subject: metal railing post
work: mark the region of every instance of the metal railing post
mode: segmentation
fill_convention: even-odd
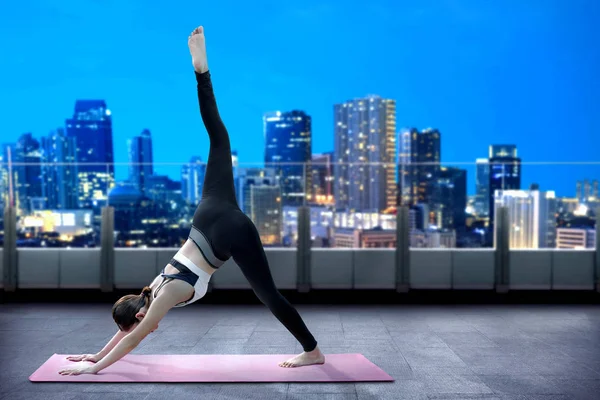
[[[4,232],[3,255],[3,273],[4,291],[8,292],[12,292],[16,291],[18,284],[18,256],[16,242],[16,208],[10,204],[4,209]]]
[[[100,243],[101,247],[100,260],[100,276],[101,292],[112,292],[114,289],[114,208],[109,206],[102,208],[101,229],[101,234]]]
[[[600,207],[597,207],[596,212],[595,239],[595,288],[596,292],[600,292],[600,254],[599,256],[600,248]]]
[[[298,231],[297,250],[297,287],[299,292],[306,293],[310,291],[311,283],[311,237],[310,214],[310,208],[306,206],[302,206],[297,208],[297,227]]]
[[[396,291],[400,293],[409,291],[410,285],[410,238],[409,215],[409,208],[406,206],[400,206],[397,208],[396,229],[396,246],[395,259],[396,281]]]
[[[504,293],[508,292],[510,285],[510,262],[509,253],[510,249],[509,236],[509,215],[507,207],[502,206],[497,208],[495,216],[495,244],[495,288],[498,293]]]

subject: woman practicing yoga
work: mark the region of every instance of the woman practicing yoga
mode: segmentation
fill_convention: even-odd
[[[201,117],[210,138],[210,147],[203,190],[202,199],[195,212],[189,238],[150,286],[143,289],[141,295],[125,295],[114,304],[112,315],[120,330],[98,354],[67,357],[71,361],[90,361],[96,363],[91,365],[72,365],[59,371],[63,375],[94,374],[112,365],[134,349],[148,334],[156,329],[161,320],[171,308],[185,306],[205,296],[211,275],[231,257],[241,269],[257,296],[304,347],[303,353],[278,365],[282,367],[295,367],[325,363],[325,358],[318,348],[316,341],[295,309],[278,291],[273,280],[259,235],[253,223],[239,208],[235,197],[230,144],[228,133],[219,115],[208,68],[203,27],[199,27],[187,38],[195,72]]]

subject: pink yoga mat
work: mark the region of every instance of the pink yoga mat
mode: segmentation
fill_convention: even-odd
[[[65,359],[66,355],[54,354],[28,378],[33,382],[338,382],[393,381],[395,380],[361,354],[326,354],[326,364],[291,368],[284,368],[277,366],[280,362],[295,356],[293,355],[129,355],[95,375],[62,376],[57,372],[63,367],[75,363]]]

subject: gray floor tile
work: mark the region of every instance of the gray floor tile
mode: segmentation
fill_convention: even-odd
[[[0,392],[0,399],[3,400],[74,400],[77,393],[61,393],[27,392],[12,392],[4,393]]]
[[[69,400],[144,400],[149,396],[145,393],[127,393],[127,394],[116,392],[110,392],[108,393],[81,393],[73,394]]]
[[[289,388],[289,393],[334,393],[342,394],[345,393],[350,393],[355,394],[356,392],[355,383],[290,383]]]
[[[427,347],[448,347],[446,343],[434,332],[417,332],[395,331],[391,331],[390,334],[394,342],[400,350]]]
[[[117,393],[138,394],[143,393],[147,394],[153,391],[158,384],[154,383],[111,383],[96,382],[88,384],[84,387],[83,392],[86,393]]]
[[[219,398],[236,399],[242,398],[245,399],[281,399],[286,397],[289,383],[265,383],[261,384],[249,383],[228,383],[223,385],[218,394]]]
[[[481,380],[479,376],[473,375],[461,375],[439,374],[428,378],[422,378],[419,380],[423,385],[423,391],[427,394],[451,393],[456,394],[494,394],[494,392],[486,383]]]
[[[449,345],[462,345],[474,347],[498,347],[498,345],[491,340],[480,332],[474,331],[476,332],[438,332],[437,334],[440,339],[444,342]]]
[[[542,395],[530,394],[528,395],[501,395],[499,400],[573,400],[573,398],[567,395]]]
[[[408,400],[429,400],[423,389],[423,383],[416,380],[405,380],[391,383],[356,383],[356,392],[359,400],[395,400],[399,399]]]
[[[600,379],[591,380],[587,379],[565,379],[549,378],[549,381],[563,393],[568,395],[575,400],[591,400],[600,398]]]
[[[404,357],[411,367],[414,366],[426,365],[431,366],[431,365],[444,366],[466,366],[465,362],[449,348],[437,348],[434,347],[430,348],[417,348],[409,350],[402,350],[401,352]]]
[[[322,393],[318,394],[312,393],[288,393],[286,398],[284,399],[289,400],[357,400],[357,393],[335,393],[337,394],[329,393]]]
[[[162,400],[167,399],[180,400],[196,400],[207,399],[212,400],[217,398],[223,384],[207,383],[177,383],[175,384],[158,384],[154,385],[151,391],[145,399],[146,400]]]
[[[555,386],[552,381],[544,377],[537,375],[503,376],[497,375],[493,376],[489,375],[483,375],[478,377],[496,393],[505,394],[566,394],[563,390]]]

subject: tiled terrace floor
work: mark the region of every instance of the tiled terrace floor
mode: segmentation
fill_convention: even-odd
[[[297,306],[325,353],[360,352],[397,380],[391,383],[317,384],[31,384],[27,377],[54,353],[86,353],[98,351],[116,331],[110,316],[110,305],[4,304],[0,307],[0,400],[39,399],[47,400],[96,399],[158,400],[167,399],[301,399],[305,400],[390,399],[519,399],[556,400],[573,399],[600,400],[600,307],[569,305],[417,306],[401,305],[371,306]],[[212,353],[229,354],[292,353],[300,351],[300,346],[263,306],[199,305],[170,311],[157,331],[150,335],[134,352],[138,354],[203,354]]]

